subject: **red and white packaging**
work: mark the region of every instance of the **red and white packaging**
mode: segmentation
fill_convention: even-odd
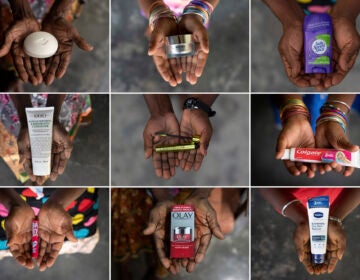
[[[194,237],[195,229],[195,216],[194,207],[190,205],[176,205],[171,207],[171,221],[170,244],[170,258],[193,258],[195,251]]]
[[[38,224],[38,220],[33,220],[32,225],[32,258],[38,259],[39,247],[39,240],[38,231],[39,227]]]
[[[359,151],[355,152],[351,152],[344,150],[331,149],[311,148],[293,148],[289,149],[285,149],[285,153],[281,159],[283,160],[287,160],[303,162],[316,163],[328,163],[335,162],[341,165],[345,166],[349,166],[353,167],[360,168],[360,156]]]

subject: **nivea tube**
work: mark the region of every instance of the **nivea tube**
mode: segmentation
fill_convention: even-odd
[[[325,262],[326,251],[327,243],[328,221],[329,211],[329,196],[321,196],[308,199],[307,205],[308,215],[310,234],[310,238],[312,261],[315,264],[321,264]]]
[[[26,108],[26,113],[30,140],[32,163],[33,174],[37,176],[45,176],[50,174],[51,170],[51,155],[52,135],[53,121],[54,107],[41,107],[37,108]]]
[[[303,25],[304,37],[304,44],[305,66],[305,73],[332,73],[332,23],[330,15],[325,13],[313,13],[305,17]]]

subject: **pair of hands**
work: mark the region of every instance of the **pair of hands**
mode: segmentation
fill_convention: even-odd
[[[39,254],[36,262],[41,272],[52,266],[56,260],[64,242],[65,237],[69,240],[75,242],[77,241],[73,233],[71,216],[67,213],[61,205],[55,202],[48,200],[41,208],[38,215],[39,227],[38,233],[39,237]],[[35,217],[34,213],[31,207],[24,202],[22,205],[12,207],[8,216],[5,222],[6,233],[8,241],[7,244],[13,256],[20,265],[30,269],[34,269],[34,263],[31,254],[32,246],[31,242],[32,234],[32,222]]]
[[[67,163],[71,155],[72,149],[72,144],[69,138],[65,129],[58,123],[54,121],[53,130],[52,140],[51,157],[51,169],[50,178],[53,182],[57,179],[58,175],[63,174]],[[46,176],[37,176],[33,175],[31,150],[29,134],[28,128],[22,127],[17,140],[20,158],[20,162],[23,163],[24,168],[32,182],[36,182],[37,185],[43,185],[46,179]]]
[[[279,160],[283,156],[285,149],[294,147],[311,148],[322,148],[343,149],[352,152],[358,151],[359,147],[350,143],[347,136],[344,132],[340,125],[334,122],[327,122],[323,123],[316,128],[316,134],[314,135],[310,124],[306,117],[301,115],[297,115],[290,118],[283,124],[283,128],[278,138],[275,157]],[[333,170],[337,172],[342,172],[343,166],[335,162],[328,164],[321,164],[297,162],[286,160],[285,159],[284,164],[290,174],[297,176],[301,174],[306,173],[309,178],[313,178],[315,176],[315,172],[318,170],[320,174],[324,174]],[[345,176],[350,176],[354,171],[354,167],[345,167],[343,174]]]
[[[198,78],[202,75],[207,59],[209,52],[209,42],[207,30],[203,25],[199,16],[195,15],[184,15],[178,24],[174,19],[168,18],[159,18],[155,23],[154,29],[150,35],[148,55],[153,57],[153,60],[158,71],[161,76],[170,86],[174,87],[182,82],[182,73],[186,73],[186,80],[193,85],[197,83]],[[167,59],[165,51],[166,36],[179,35],[180,34],[192,34],[192,39],[195,44],[195,52],[194,56],[190,56],[178,58]]]
[[[207,151],[212,134],[212,127],[208,115],[201,110],[191,110],[185,109],[183,111],[180,123],[178,121],[174,113],[168,113],[164,115],[154,116],[150,117],[146,125],[143,133],[145,157],[147,160],[151,155],[156,175],[168,179],[175,175],[175,168],[179,166],[185,171],[189,171],[193,168],[196,172],[200,169],[203,159],[207,155]],[[160,143],[163,145],[174,145],[180,142],[178,138],[166,137],[164,141],[161,136],[155,134],[158,132],[164,132],[169,134],[180,135],[190,137],[195,136],[195,135],[200,137],[200,147],[197,149],[181,152],[156,153],[154,149],[155,146]]]
[[[91,51],[93,47],[83,39],[75,28],[61,16],[55,16],[48,14],[42,22],[41,27],[35,17],[28,17],[14,21],[8,29],[5,34],[4,44],[0,48],[0,58],[11,52],[14,64],[19,77],[22,81],[31,83],[37,86],[43,82],[49,86],[56,78],[59,79],[63,77],[69,65],[74,41],[79,48],[85,51]],[[32,58],[25,54],[23,47],[23,42],[30,33],[40,31],[40,29],[55,36],[58,41],[59,46],[55,55],[49,58],[45,59]]]
[[[344,253],[346,248],[346,237],[344,232],[341,226],[336,222],[329,220],[328,229],[328,235],[326,256],[326,260],[324,264],[313,264],[311,259],[310,238],[310,231],[308,222],[300,223],[298,224],[294,233],[293,238],[297,252],[298,256],[300,263],[301,261],[310,275],[315,274],[317,275],[326,273],[332,273],[334,270],[338,261],[342,259]]]
[[[340,83],[345,77],[353,66],[356,60],[360,46],[360,38],[356,28],[356,23],[345,17],[336,17],[332,16],[333,28],[333,33],[332,50],[333,58],[332,62],[333,68],[333,73],[329,74],[305,74],[304,71],[303,30],[302,23],[289,24],[283,27],[283,34],[278,45],[278,49],[285,68],[286,73],[290,81],[299,87],[314,87],[319,91],[325,90]]]
[[[168,233],[169,229],[166,222],[167,215],[170,213],[171,206],[176,204],[171,201],[166,201],[160,202],[154,207],[150,213],[149,223],[147,227],[144,231],[144,235],[153,235],[158,256],[163,266],[173,274],[180,273],[180,266],[186,268],[187,272],[192,272],[199,263],[201,263],[205,256],[211,240],[212,235],[221,240],[225,238],[218,223],[215,211],[210,204],[207,198],[195,197],[191,197],[186,200],[184,204],[193,205],[195,209],[195,254],[194,258],[178,259],[169,259],[167,256],[167,249],[169,248],[170,240]]]

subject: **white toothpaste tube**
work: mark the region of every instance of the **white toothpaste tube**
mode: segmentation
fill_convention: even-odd
[[[301,162],[318,163],[328,163],[335,162],[343,166],[349,166],[353,167],[360,168],[360,151],[355,152],[351,152],[344,150],[331,149],[313,148],[293,148],[289,149],[285,149],[284,156],[280,159],[284,160],[288,160]]]
[[[54,107],[42,107],[40,108],[26,108],[26,113],[29,132],[30,140],[32,163],[33,174],[37,176],[45,176],[50,174],[51,170],[51,157],[52,135],[53,121]]]
[[[310,238],[312,261],[315,264],[321,264],[325,262],[326,251],[327,245],[328,223],[329,209],[329,196],[320,196],[308,199],[307,205],[308,215],[310,234]]]

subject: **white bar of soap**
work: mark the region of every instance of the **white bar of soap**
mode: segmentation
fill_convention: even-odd
[[[58,43],[56,38],[51,34],[47,32],[39,31],[40,32],[35,32],[28,35],[24,41],[24,49],[25,53],[31,57],[38,58],[48,58],[54,55],[56,52],[58,48]]]

